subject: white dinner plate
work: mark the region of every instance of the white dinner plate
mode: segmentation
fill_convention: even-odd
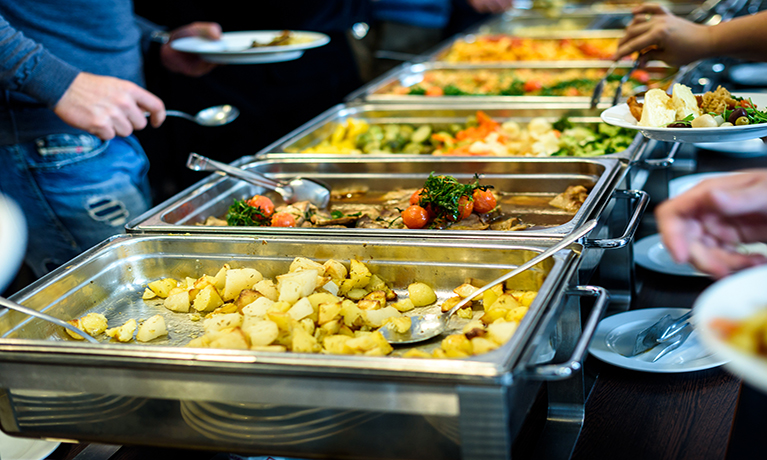
[[[720,337],[710,324],[713,320],[719,318],[735,320],[743,319],[760,310],[767,308],[767,291],[763,288],[767,278],[767,264],[742,271],[718,281],[706,289],[695,301],[692,320],[700,334],[701,340],[706,347],[729,360],[726,366],[728,370],[741,377],[745,381],[763,391],[767,391],[767,359],[751,355],[732,347]]]
[[[673,142],[697,143],[706,142],[729,142],[753,139],[767,136],[767,123],[728,127],[706,128],[675,128],[638,126],[638,122],[631,114],[627,104],[623,103],[612,107],[602,112],[601,117],[604,122],[620,127],[639,130],[646,137],[662,141]],[[756,105],[758,109],[763,111],[767,106],[767,93],[736,93],[735,96],[751,99]]]
[[[693,143],[694,146],[704,150],[721,153],[724,156],[739,158],[751,158],[767,156],[767,145],[760,138],[731,142],[713,142]]]
[[[689,264],[680,264],[675,262],[662,243],[660,234],[655,234],[638,240],[634,244],[634,260],[636,264],[651,271],[678,276],[684,276],[707,277],[708,275],[697,270]]]
[[[0,459],[5,460],[41,460],[47,458],[61,443],[41,440],[13,437],[0,431]]]
[[[174,50],[197,54],[202,58],[210,62],[226,64],[248,64],[282,62],[300,58],[305,50],[322,46],[330,42],[330,38],[326,35],[318,32],[290,31],[293,35],[306,41],[298,44],[277,46],[251,47],[252,42],[267,43],[283,31],[245,31],[241,32],[224,32],[220,40],[210,40],[198,37],[185,37],[173,41],[169,44]]]
[[[712,352],[698,341],[698,331],[694,330],[686,341],[677,349],[653,363],[652,360],[663,345],[634,357],[623,356],[632,351],[637,334],[650,326],[666,314],[670,314],[674,318],[681,316],[690,310],[679,308],[649,308],[624,312],[610,316],[600,321],[589,349],[590,353],[600,360],[619,367],[633,370],[656,373],[678,373],[702,370],[720,366],[726,362],[725,358]]]
[[[0,194],[0,291],[1,294],[15,278],[23,260],[25,253],[27,241],[27,229],[24,216],[19,206],[9,198]]]
[[[675,197],[685,192],[699,183],[705,180],[739,173],[735,172],[712,172],[710,173],[704,173],[684,175],[670,180],[668,184],[669,198]]]

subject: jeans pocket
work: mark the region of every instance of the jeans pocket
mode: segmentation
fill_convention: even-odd
[[[53,134],[39,138],[34,141],[36,154],[29,157],[30,167],[38,169],[47,168],[58,168],[92,158],[102,153],[109,147],[110,141],[104,141],[97,137],[89,134]]]

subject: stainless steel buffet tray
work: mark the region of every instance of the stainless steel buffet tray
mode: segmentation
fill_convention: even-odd
[[[461,103],[448,106],[429,104],[348,103],[334,106],[285,136],[259,151],[259,155],[268,153],[297,152],[312,147],[331,136],[336,127],[350,119],[364,120],[372,125],[399,124],[411,124],[415,126],[426,124],[438,124],[465,123],[468,117],[482,111],[498,122],[513,121],[520,123],[528,123],[531,119],[541,117],[554,122],[566,115],[573,124],[601,123],[600,113],[603,109],[590,109],[588,102],[579,103],[562,100],[539,105],[532,105],[526,102],[505,102],[501,103],[483,102],[472,99]],[[624,151],[591,158],[614,158],[634,162],[641,160],[645,151],[646,140],[641,134],[637,134],[630,146]],[[546,157],[551,160],[571,159],[574,157]],[[441,155],[437,160],[442,161],[447,157]],[[405,154],[392,154],[392,156],[409,156]]]
[[[516,70],[527,69],[552,73],[570,72],[575,70],[590,71],[607,71],[613,63],[598,61],[570,61],[565,64],[553,61],[546,63],[530,63],[520,62],[501,64],[458,64],[439,62],[428,62],[399,66],[396,72],[391,72],[365,85],[348,96],[349,101],[357,100],[371,102],[384,102],[406,104],[453,104],[465,102],[467,98],[484,102],[507,103],[547,104],[551,102],[566,104],[584,105],[590,103],[591,94],[580,96],[501,95],[484,95],[478,94],[455,96],[446,95],[437,97],[403,94],[392,94],[392,90],[399,85],[406,88],[416,85],[435,72],[473,72],[479,74],[507,74]],[[651,62],[645,69],[653,80],[669,79],[669,85],[673,84],[675,69],[658,62]],[[611,106],[614,94],[610,91],[605,91],[599,107],[606,108]],[[619,63],[618,72],[628,72],[633,64],[632,60]],[[623,96],[627,97],[632,95],[624,92]]]
[[[91,312],[103,312],[112,323],[159,313],[167,318],[171,338],[150,344],[89,344],[66,340],[58,327],[8,311],[0,313],[0,423],[4,431],[18,435],[87,441],[168,446],[301,457],[366,458],[427,458],[504,459],[544,379],[559,380],[575,373],[608,299],[601,288],[571,286],[582,248],[577,244],[536,267],[529,275],[510,279],[509,288],[537,288],[539,293],[512,339],[496,351],[465,359],[426,360],[402,358],[278,353],[176,347],[184,344],[193,328],[186,314],[176,314],[140,300],[145,283],[159,278],[193,276],[214,272],[226,262],[234,267],[255,266],[267,277],[285,271],[295,255],[315,259],[362,260],[400,292],[413,280],[428,282],[442,297],[467,278],[488,281],[538,253],[547,241],[519,239],[510,245],[444,243],[391,240],[341,241],[337,238],[292,238],[197,235],[124,235],[107,240],[14,295],[12,300],[66,320]],[[598,297],[581,336],[579,329],[577,300],[582,295]],[[564,357],[564,364],[551,364],[555,354]]]
[[[131,232],[217,233],[234,234],[304,234],[346,237],[367,237],[484,240],[512,239],[520,235],[562,237],[589,218],[597,216],[612,196],[614,184],[623,170],[620,160],[602,158],[553,160],[533,158],[450,157],[438,158],[430,156],[405,157],[394,155],[385,157],[336,155],[265,155],[240,159],[241,167],[279,180],[298,176],[322,180],[333,189],[369,190],[371,196],[396,190],[421,188],[431,173],[452,175],[465,184],[479,174],[481,184],[494,186],[494,190],[507,194],[500,202],[515,202],[509,213],[535,226],[524,230],[513,231],[487,230],[458,230],[347,228],[322,228],[238,227],[202,225],[209,216],[224,218],[235,199],[246,199],[266,192],[263,188],[243,181],[214,174],[195,186],[182,192],[132,220],[126,227]],[[575,214],[547,205],[548,201],[571,185],[582,185],[590,190],[588,198]]]

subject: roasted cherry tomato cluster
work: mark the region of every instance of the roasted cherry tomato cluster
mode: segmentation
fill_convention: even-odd
[[[234,204],[230,207],[226,217],[228,225],[233,226],[262,226],[285,227],[296,227],[296,220],[294,216],[287,212],[279,212],[275,213],[275,205],[268,197],[260,195],[256,195],[248,200],[235,200]]]
[[[451,222],[456,222],[468,218],[473,212],[483,214],[491,211],[497,206],[497,200],[495,196],[490,190],[493,186],[480,185],[477,176],[472,184],[462,184],[452,176],[435,176],[431,173],[423,188],[416,190],[410,198],[410,206],[402,211],[402,218],[405,225],[411,229],[419,229],[431,226],[439,227]]]

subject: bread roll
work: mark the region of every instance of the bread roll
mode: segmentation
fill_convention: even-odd
[[[641,119],[637,125],[651,127],[664,127],[668,124],[676,121],[676,113],[671,98],[661,89],[656,88],[650,90],[645,94],[644,103]]]
[[[674,108],[676,112],[676,120],[682,120],[691,114],[696,118],[700,116],[701,112],[698,106],[697,101],[690,88],[681,84],[673,84],[672,99]]]

